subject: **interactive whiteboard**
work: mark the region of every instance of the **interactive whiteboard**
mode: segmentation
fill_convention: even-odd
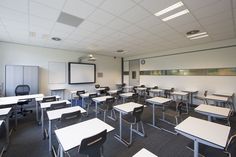
[[[68,67],[69,80],[69,84],[78,84],[95,83],[96,81],[96,66],[95,64],[83,63],[69,62]]]

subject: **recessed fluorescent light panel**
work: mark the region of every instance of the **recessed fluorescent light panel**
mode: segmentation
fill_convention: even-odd
[[[210,36],[208,34],[204,34],[206,35],[197,36],[189,39],[191,40],[198,39]]]
[[[202,33],[197,33],[192,35],[188,35],[187,38],[192,38],[198,36],[204,35],[208,33],[206,32],[200,32]]]
[[[187,9],[184,10],[179,12],[167,17],[162,19],[162,21],[167,21],[175,18],[186,14],[189,13],[189,10]]]
[[[159,16],[164,14],[168,12],[178,8],[184,5],[181,1],[179,2],[164,9],[154,14],[155,16]]]

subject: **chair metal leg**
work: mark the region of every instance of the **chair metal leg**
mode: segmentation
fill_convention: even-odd
[[[104,123],[106,119],[106,110],[104,110]]]
[[[132,132],[133,128],[132,127],[132,123],[130,126],[130,138],[129,145],[133,144],[132,143]]]

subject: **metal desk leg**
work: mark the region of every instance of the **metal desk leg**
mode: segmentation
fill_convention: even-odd
[[[41,109],[41,122],[42,134],[44,133],[44,109]]]
[[[155,104],[152,104],[153,107],[152,108],[153,113],[152,120],[152,124],[147,124],[155,128],[160,129],[162,129],[158,127],[154,124],[156,123],[155,120]]]
[[[212,116],[208,115],[208,121],[211,121],[211,117]]]
[[[48,125],[49,129],[48,127],[49,135],[49,150],[51,153],[51,145],[52,141],[51,143],[52,138],[51,137],[52,133],[50,132],[52,132],[51,127],[51,120],[49,120],[49,127]]]
[[[198,154],[199,148],[199,144],[195,139],[194,142],[194,157],[198,157],[198,156],[199,152]]]
[[[114,135],[115,138],[126,146],[128,147],[129,146],[127,142],[126,141],[122,139],[122,114],[120,111],[119,116],[119,135],[117,134]]]
[[[84,97],[82,97],[82,107],[85,108],[84,99]]]
[[[38,112],[39,108],[38,110],[39,102],[36,101],[35,104],[36,102],[35,106],[36,104],[36,121],[39,122],[39,118],[38,115],[39,113]]]
[[[14,108],[15,120],[15,130],[17,126],[17,104],[13,105],[16,106]]]
[[[63,149],[61,145],[62,144],[59,144],[60,150],[60,157],[63,157],[64,154]]]
[[[123,96],[123,103],[125,103],[125,98]]]
[[[97,101],[95,104],[95,114],[97,118]]]

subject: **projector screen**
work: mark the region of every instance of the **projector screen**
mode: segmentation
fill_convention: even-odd
[[[95,64],[83,63],[69,62],[68,66],[69,70],[68,69],[69,79],[69,84],[78,84],[95,83],[96,81],[96,66]]]

